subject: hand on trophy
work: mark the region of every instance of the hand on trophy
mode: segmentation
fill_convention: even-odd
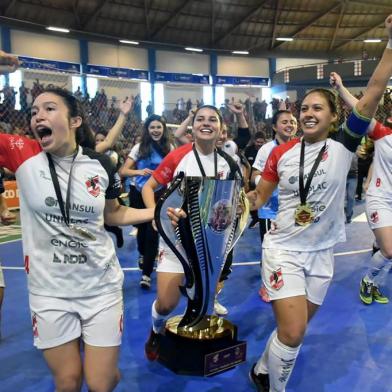
[[[187,216],[184,210],[177,208],[168,207],[167,212],[167,214],[173,226],[175,227],[178,225],[178,221],[183,218],[186,218]]]

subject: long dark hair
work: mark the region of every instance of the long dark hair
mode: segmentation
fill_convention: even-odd
[[[152,114],[145,120],[143,128],[143,132],[141,136],[141,141],[139,151],[139,158],[145,158],[151,155],[153,149],[157,151],[162,157],[166,156],[170,151],[170,144],[166,121],[164,117],[154,114]],[[163,127],[163,134],[160,140],[157,142],[152,139],[149,133],[149,126],[153,121],[157,121],[161,123]]]
[[[77,144],[87,148],[95,149],[95,137],[93,132],[88,123],[87,117],[85,113],[81,103],[72,93],[65,89],[58,87],[48,87],[43,90],[41,94],[44,93],[51,93],[60,97],[68,109],[69,119],[72,117],[81,117],[82,121],[81,125],[76,129],[75,138]]]

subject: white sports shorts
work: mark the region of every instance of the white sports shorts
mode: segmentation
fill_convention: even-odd
[[[181,263],[177,257],[171,249],[166,244],[163,239],[160,239],[159,248],[159,256],[156,271],[159,272],[180,273],[184,273],[183,267]]]
[[[378,228],[392,226],[392,200],[383,199],[368,195],[366,197],[366,212],[369,225],[372,230]]]
[[[309,301],[317,305],[321,305],[324,299],[333,276],[334,264],[333,248],[311,252],[302,252],[274,249],[263,249],[262,264],[262,272],[263,282],[268,292],[270,299],[274,300],[292,297],[296,296],[305,295]]]
[[[34,341],[34,345],[39,349],[46,349],[55,347],[66,343],[81,337],[85,343],[92,346],[105,347],[120,346],[123,327],[123,300],[122,291],[117,291],[91,297],[79,298],[61,298],[42,296],[29,293],[30,306]]]

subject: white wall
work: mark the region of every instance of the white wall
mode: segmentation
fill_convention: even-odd
[[[209,74],[209,56],[201,54],[193,53],[162,51],[157,50],[156,53],[156,71],[179,73]]]
[[[277,58],[276,61],[276,71],[279,71],[286,68],[295,67],[304,65],[315,64],[324,63],[328,61],[327,59],[312,59],[292,58]]]
[[[268,59],[254,58],[241,57],[227,56],[218,56],[217,63],[218,61],[217,71],[217,75],[240,76],[269,77],[269,64]]]
[[[63,61],[80,63],[80,58],[79,44],[78,40],[60,37],[48,34],[40,34],[16,30],[11,30],[11,48],[13,53],[24,56]]]
[[[137,48],[124,45],[117,45],[94,42],[88,42],[89,54],[89,64],[102,65],[114,67],[137,69],[148,70],[148,53],[147,49]]]

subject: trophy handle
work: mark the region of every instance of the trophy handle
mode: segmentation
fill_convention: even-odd
[[[228,243],[229,245],[226,252],[226,258],[230,251],[234,248],[235,244],[237,243],[246,227],[248,218],[250,213],[250,208],[249,201],[247,197],[243,187],[242,186],[239,192],[237,204],[241,207],[241,215],[236,218],[236,223],[233,227]]]
[[[192,290],[191,290],[194,285],[194,276],[193,272],[188,263],[184,258],[167,234],[163,226],[160,218],[162,209],[165,202],[170,195],[178,189],[182,182],[184,178],[184,173],[180,172],[174,179],[171,184],[160,198],[158,199],[154,213],[154,219],[159,233],[163,239],[176,256],[180,260],[182,265],[184,269],[185,279],[185,288],[190,290],[188,294],[192,295]],[[178,225],[175,229],[174,228],[177,239],[179,238],[180,234],[185,228],[185,223],[181,218]],[[181,207],[184,207],[184,200],[183,202]],[[183,293],[184,293],[184,289],[180,288]]]

